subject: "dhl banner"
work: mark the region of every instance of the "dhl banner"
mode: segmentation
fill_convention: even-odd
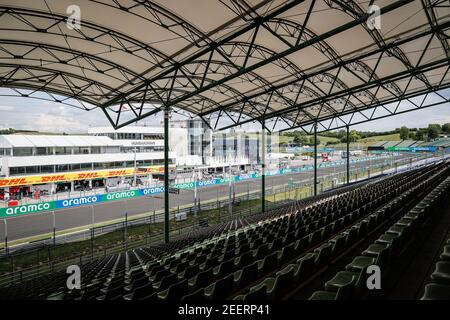
[[[113,201],[152,195],[162,193],[165,191],[163,186],[157,186],[142,189],[132,190],[96,195],[46,202],[2,208],[0,208],[0,218],[12,217],[19,215],[43,212],[52,210],[65,209],[78,206],[92,205],[101,202]],[[305,166],[301,168],[284,169],[265,172],[266,176],[279,175],[296,172],[301,172],[313,169],[313,166]],[[215,179],[197,181],[195,186],[199,188],[208,186],[219,185],[230,182],[230,178],[221,179],[216,177]],[[232,176],[231,180],[236,182],[251,179],[257,179],[261,177],[261,173],[254,173],[250,174],[242,174],[238,176]],[[189,183],[175,184],[170,185],[171,188],[186,189],[190,189],[194,188],[194,182]],[[151,168],[145,168],[145,173],[160,172],[164,167],[153,167]],[[323,163],[318,166],[342,164],[346,161],[339,161],[335,163]],[[117,175],[117,171],[125,171],[125,173],[132,172],[129,174],[134,174],[133,168],[123,170],[113,170]],[[361,159],[355,159],[350,162],[357,162],[362,161]],[[86,179],[86,177],[82,178],[77,179]]]
[[[7,187],[29,185],[42,184],[58,182],[63,182],[81,180],[90,179],[107,178],[134,175],[134,168],[125,168],[127,169],[104,170],[71,173],[51,174],[46,175],[24,176],[0,178],[0,187]],[[135,173],[139,175],[146,174],[164,173],[164,166],[151,166],[153,167],[137,168]],[[172,165],[171,168],[176,167]]]

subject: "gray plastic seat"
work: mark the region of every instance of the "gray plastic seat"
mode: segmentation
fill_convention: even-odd
[[[434,271],[431,276],[431,279],[439,284],[450,285],[450,262],[445,262],[441,261],[436,263],[436,266]]]
[[[450,286],[439,284],[432,283],[426,285],[424,294],[421,298],[421,300],[450,300]]]

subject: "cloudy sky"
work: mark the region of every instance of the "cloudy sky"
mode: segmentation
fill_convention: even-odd
[[[109,126],[109,123],[103,113],[98,110],[93,110],[88,112],[56,103],[33,99],[13,97],[4,97],[0,96],[0,128],[10,128],[32,130],[50,132],[85,133],[90,126]],[[431,123],[438,123],[442,124],[450,121],[450,104],[442,105],[399,115],[388,118],[377,120],[353,127],[358,130],[369,131],[386,131],[394,129],[404,125],[410,127],[424,127]],[[160,115],[142,120],[139,124],[158,125],[162,119]],[[450,93],[448,89],[446,96]]]

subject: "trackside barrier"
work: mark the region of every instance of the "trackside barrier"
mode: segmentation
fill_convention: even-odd
[[[121,191],[117,192],[80,197],[54,201],[34,203],[4,208],[0,208],[0,219],[4,218],[13,217],[19,215],[29,214],[81,206],[96,204],[96,203],[127,199],[164,193],[164,186],[156,186],[141,189]],[[313,170],[315,168],[311,165],[302,166],[304,167],[266,171],[266,176],[272,176],[296,173]],[[230,178],[217,178],[208,180],[198,181],[195,183],[198,188],[229,183]],[[234,176],[231,178],[232,182],[236,182],[260,178],[262,174],[256,173]],[[179,190],[195,188],[194,182],[187,182],[189,183],[173,184],[169,188]],[[319,164],[317,168],[326,168],[338,166],[345,164],[347,160],[341,160],[333,162],[327,162]],[[361,157],[363,158],[351,159],[350,163],[356,163],[368,161],[371,157]]]
[[[0,277],[0,286],[34,277],[41,274],[60,270],[66,266],[77,261],[84,262],[110,254],[123,251],[125,246],[122,244],[105,247],[101,250],[95,250],[95,252],[81,254],[67,259],[53,260],[42,263],[38,266],[20,270],[14,269],[14,263],[12,262],[12,271]],[[162,234],[152,234],[150,233],[142,238],[130,240],[126,239],[128,249],[136,248],[140,246],[157,243],[162,241]],[[94,237],[119,230],[124,230],[124,223],[120,222],[115,224],[94,228],[94,232],[90,231],[81,236],[86,240],[91,238],[91,233]],[[143,225],[161,221],[162,215],[160,214],[132,220],[128,222],[126,227]],[[195,230],[198,226],[198,220],[190,225],[179,228],[174,228],[170,231],[171,237]],[[107,195],[107,201],[117,200],[136,196],[136,190],[130,190],[135,192],[119,195],[123,192],[112,193]],[[200,211],[221,208],[228,206],[228,201],[220,201],[200,206]],[[252,216],[259,213],[258,207],[254,207],[249,209],[243,208],[238,212],[240,217]],[[255,193],[235,198],[236,202],[248,200],[259,199],[259,193]],[[77,239],[64,236],[58,238],[57,244],[81,240],[79,234]],[[193,214],[193,207],[180,210],[172,210],[171,217],[172,219],[176,213],[185,212],[188,216]],[[232,219],[236,219],[236,214],[231,216],[224,213],[221,219],[219,210],[219,222],[223,222]],[[151,188],[139,189],[139,191],[146,190],[146,195],[160,193],[161,189]],[[49,239],[36,245],[36,250],[53,243],[53,240]],[[271,208],[282,205],[293,200],[285,198],[284,202],[272,203]],[[83,205],[82,201],[73,201],[73,199],[65,199],[72,200],[72,205]],[[435,160],[424,163],[423,165],[435,163],[442,160]],[[271,190],[267,189],[267,195],[273,194]],[[9,259],[15,259],[12,254]],[[295,198],[298,199],[296,193]]]

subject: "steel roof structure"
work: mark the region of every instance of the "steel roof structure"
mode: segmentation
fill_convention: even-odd
[[[1,0],[0,8],[0,87],[11,88],[10,95],[41,98],[44,91],[48,99],[86,109],[101,108],[116,129],[154,114],[164,108],[175,108],[187,111],[202,118],[214,129],[223,129],[255,121],[262,121],[269,131],[279,131],[299,127],[306,131],[329,130],[430,106],[450,102],[450,84],[450,9],[448,0],[150,0]],[[80,28],[69,28],[71,5],[78,5],[81,14]],[[373,4],[379,8],[379,18],[375,14]]]

